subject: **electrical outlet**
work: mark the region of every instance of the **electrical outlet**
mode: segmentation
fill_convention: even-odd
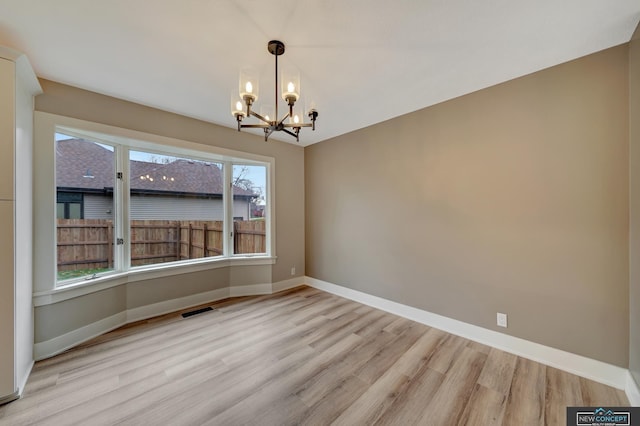
[[[507,328],[507,314],[501,313],[497,313],[497,324],[498,326]]]
[[[294,276],[296,272],[296,269],[294,265],[291,269],[291,275]]]

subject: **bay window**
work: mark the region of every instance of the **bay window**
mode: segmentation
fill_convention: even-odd
[[[55,199],[57,287],[130,272],[152,270],[161,267],[180,266],[240,258],[272,256],[270,227],[269,185],[272,162],[258,160],[256,156],[218,152],[214,148],[199,150],[192,144],[187,148],[68,128],[55,128]]]

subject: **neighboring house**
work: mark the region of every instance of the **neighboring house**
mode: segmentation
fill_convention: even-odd
[[[130,160],[130,220],[222,220],[224,215],[222,199],[224,178],[221,168],[215,163],[177,159],[167,163],[160,163]],[[105,219],[113,218],[113,190],[115,178],[114,161],[114,153],[107,146],[79,139],[59,140],[56,145],[57,218]],[[252,191],[236,186],[234,190],[233,217],[238,220],[247,220],[261,214],[255,214],[256,206],[252,202],[258,196]]]

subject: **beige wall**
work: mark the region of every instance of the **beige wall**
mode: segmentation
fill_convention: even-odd
[[[640,387],[640,24],[635,32],[630,44],[629,53],[629,121],[630,125],[629,142],[630,186],[629,190],[630,204],[630,243],[629,247],[630,269],[630,292],[629,296],[630,308],[630,354],[629,369]]]
[[[85,295],[81,297],[66,300],[58,303],[35,307],[35,344],[60,336],[117,314],[126,310],[126,286],[118,286]]]
[[[292,278],[290,271],[295,265],[298,277],[304,275],[305,264],[304,251],[304,149],[296,145],[272,140],[265,144],[262,138],[201,121],[45,80],[41,80],[44,93],[36,98],[36,111],[40,111],[181,140],[267,156],[275,158],[275,185],[276,261],[275,265],[236,266],[130,283],[122,286],[56,303],[35,307],[35,343],[41,343],[124,311],[191,295],[213,291],[224,287],[274,283]],[[55,277],[40,277],[36,270],[36,285],[40,288],[51,288],[51,285],[42,285],[41,280]],[[40,200],[35,199],[36,210]]]
[[[229,278],[229,268],[220,268],[218,269],[195,272],[178,276],[171,276],[141,281],[128,285],[126,296],[127,309],[133,309],[156,303],[159,303],[167,300],[176,299],[223,288],[230,286],[231,282]],[[264,266],[257,266],[257,268],[267,268]]]
[[[625,367],[629,359],[628,256],[628,48],[627,44],[505,83],[305,148],[306,240],[307,275],[469,323]],[[509,314],[509,329],[496,328],[497,311]]]

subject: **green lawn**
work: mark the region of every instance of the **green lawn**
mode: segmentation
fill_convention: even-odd
[[[57,276],[58,281],[66,280],[86,276],[90,276],[94,274],[99,274],[112,269],[108,268],[95,268],[93,269],[83,269],[68,271],[58,271]]]

